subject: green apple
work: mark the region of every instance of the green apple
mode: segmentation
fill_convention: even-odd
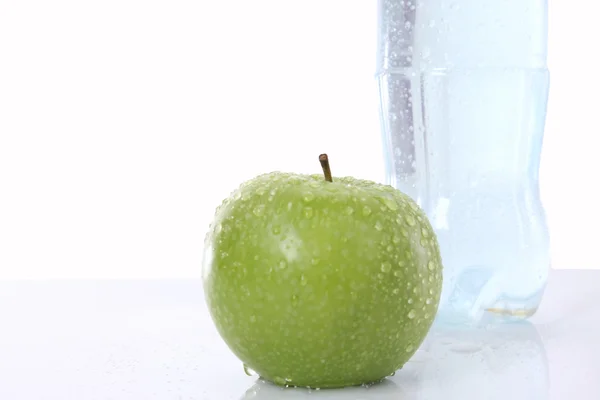
[[[442,264],[436,237],[424,213],[411,198],[392,187],[350,177],[336,178],[331,183],[320,176],[274,172],[259,176],[242,184],[218,209],[206,239],[203,266],[204,289],[209,311],[221,336],[238,358],[262,377],[279,385],[327,388],[350,386],[380,381],[403,366],[423,341],[433,321],[439,303],[442,281]]]

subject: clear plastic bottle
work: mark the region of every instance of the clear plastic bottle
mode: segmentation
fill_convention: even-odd
[[[475,321],[494,316],[524,318],[533,314],[540,303],[550,264],[548,231],[539,194],[538,175],[548,93],[549,75],[546,63],[547,43],[547,0],[429,0],[423,1],[379,0],[379,34],[377,77],[379,88],[387,182],[413,197],[428,214],[439,238],[444,266],[444,283],[439,318],[449,321]]]

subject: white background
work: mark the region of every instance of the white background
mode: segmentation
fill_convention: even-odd
[[[78,1],[1,0],[0,5],[0,279],[29,278],[199,278],[203,238],[216,205],[242,181],[269,170],[319,172],[317,154],[326,151],[330,155],[334,174],[356,176],[381,181],[383,177],[374,75],[375,63],[376,6],[374,0],[237,1],[154,1],[124,0]],[[553,268],[600,268],[597,252],[600,195],[596,189],[600,168],[597,141],[599,131],[597,94],[600,90],[599,65],[596,48],[600,33],[595,2],[550,0],[550,46],[551,94],[541,174],[543,198],[551,227]]]

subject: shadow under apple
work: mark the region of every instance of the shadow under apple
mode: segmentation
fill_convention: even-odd
[[[402,389],[392,381],[385,378],[382,382],[366,387],[361,386],[338,389],[321,389],[321,390],[302,388],[284,388],[263,380],[259,380],[242,396],[240,400],[277,400],[284,399],[288,400],[301,399],[336,400],[352,399],[369,400],[396,400],[402,397]]]

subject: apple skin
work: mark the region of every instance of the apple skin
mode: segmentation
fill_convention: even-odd
[[[206,238],[203,265],[204,290],[209,311],[222,338],[237,357],[262,377],[279,385],[324,388],[351,386],[380,381],[402,367],[418,348],[429,330],[436,314],[442,286],[442,265],[437,239],[425,214],[411,198],[392,187],[347,177],[328,182],[318,175],[303,175],[276,172],[262,175],[246,182],[219,206]]]

